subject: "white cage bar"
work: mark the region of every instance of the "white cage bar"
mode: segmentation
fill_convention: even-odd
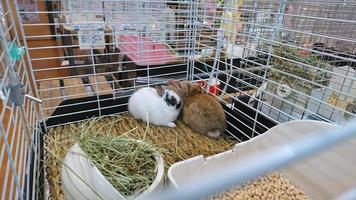
[[[0,143],[1,148],[0,157],[0,176],[1,178],[0,183],[1,199],[37,199],[39,194],[37,189],[40,187],[38,179],[42,173],[39,167],[41,152],[40,142],[41,136],[40,124],[42,117],[40,110],[37,89],[31,68],[31,63],[22,57],[20,52],[25,50],[21,47],[23,44],[22,33],[16,25],[18,17],[17,13],[12,13],[13,2],[7,1],[2,1],[0,5],[1,23],[0,35],[1,45],[0,49],[1,75],[1,115],[0,129],[1,135]]]

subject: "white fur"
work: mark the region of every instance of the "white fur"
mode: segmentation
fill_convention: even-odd
[[[178,116],[181,108],[177,109],[175,107],[167,105],[163,98],[167,94],[173,96],[180,101],[179,96],[174,92],[169,90],[165,90],[163,97],[159,96],[156,89],[150,87],[146,87],[140,89],[134,93],[130,98],[128,104],[128,109],[131,114],[137,119],[147,122],[147,117],[149,122],[155,125],[160,125],[170,127],[176,127],[175,123],[174,123]]]
[[[220,132],[219,130],[213,130],[215,131],[210,131],[206,134],[210,137],[216,138],[219,137],[221,133]]]

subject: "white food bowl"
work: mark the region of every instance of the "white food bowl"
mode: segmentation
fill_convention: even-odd
[[[88,160],[86,155],[80,147],[78,143],[75,143],[69,150],[64,159],[64,164],[61,171],[61,177],[62,185],[64,190],[64,194],[67,200],[78,200],[82,199],[91,200],[114,200],[127,199],[117,191],[93,164]],[[135,199],[145,199],[151,194],[155,192],[159,192],[163,187],[164,163],[162,156],[156,156],[157,164],[157,175],[155,179],[151,185],[147,190],[142,193],[135,196],[134,195]]]

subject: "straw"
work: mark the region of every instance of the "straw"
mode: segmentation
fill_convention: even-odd
[[[140,142],[124,135],[117,137],[113,137],[94,135],[88,135],[80,139],[80,145],[84,152],[88,155],[89,159],[119,192],[125,196],[129,196],[135,193],[140,193],[148,189],[148,188],[153,182],[157,173],[157,163],[154,157],[159,151],[153,144],[146,142]]]
[[[93,133],[99,133],[104,137],[113,137],[123,135],[139,140],[143,140],[147,143],[155,144],[160,149],[165,162],[166,170],[174,163],[200,155],[209,156],[231,149],[234,145],[236,141],[228,137],[212,138],[194,132],[188,127],[178,120],[176,128],[171,128],[159,126],[150,126],[127,115],[117,116],[105,117],[95,120],[88,120],[84,122],[58,127],[50,130],[45,139],[45,145],[55,153],[57,157],[63,159],[70,147],[74,144],[76,140],[70,132],[77,131],[82,128],[86,129],[91,128]],[[50,194],[53,199],[64,199],[63,191],[61,186],[60,177],[61,164],[52,156],[47,153],[45,161],[46,166],[47,178],[50,188]],[[83,132],[81,135],[84,136]]]

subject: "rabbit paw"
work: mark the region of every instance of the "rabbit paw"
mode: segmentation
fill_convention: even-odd
[[[213,130],[215,131],[210,131],[206,134],[210,137],[215,138],[219,137],[221,133],[220,132],[219,130]]]
[[[165,125],[168,127],[175,128],[176,126],[177,125],[173,122],[169,122]]]

